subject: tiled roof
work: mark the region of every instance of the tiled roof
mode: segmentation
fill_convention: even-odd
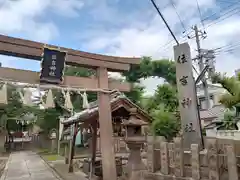
[[[91,116],[93,114],[97,112],[98,110],[98,102],[96,101],[89,103],[90,108],[74,114],[73,116],[69,118],[64,121],[63,120],[63,124],[69,124],[81,120],[79,119],[84,120]],[[115,92],[111,94],[110,95],[110,100],[111,104],[116,102],[121,99],[129,102],[133,107],[137,108],[139,112],[140,112],[146,116],[150,119],[151,119],[145,111],[140,108],[140,107],[135,104],[128,98],[122,93],[120,92]]]
[[[207,110],[200,110],[200,118],[202,119],[215,118],[219,119],[223,119],[225,111],[226,111],[226,108],[222,105],[218,105],[214,106],[211,108]]]

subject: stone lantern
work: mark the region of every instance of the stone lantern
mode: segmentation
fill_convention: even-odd
[[[146,137],[142,134],[142,126],[149,124],[136,117],[137,111],[136,107],[131,109],[130,110],[130,116],[128,120],[124,120],[123,123],[124,127],[125,125],[126,132],[125,141],[130,151],[130,156],[129,154],[126,170],[126,176],[127,174],[129,180],[137,179],[139,180],[139,172],[141,172],[146,169],[141,157],[141,149],[146,141]]]

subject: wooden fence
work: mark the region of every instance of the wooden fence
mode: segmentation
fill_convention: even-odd
[[[207,180],[239,180],[240,168],[238,162],[238,157],[236,157],[236,149],[234,141],[226,141],[223,143],[216,139],[206,139],[205,144],[205,149],[202,151],[199,150],[199,146],[196,144],[191,144],[191,151],[183,151],[182,142],[182,138],[175,138],[174,143],[168,143],[163,140],[163,138],[155,137],[148,137],[147,160],[147,164],[148,172],[144,174],[144,179],[149,180],[172,180],[170,179],[179,180],[198,180],[202,179]]]

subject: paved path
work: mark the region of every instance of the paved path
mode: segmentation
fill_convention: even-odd
[[[29,151],[23,151],[25,152],[20,152],[12,153],[9,158],[2,176],[0,180],[58,180],[60,179],[44,161],[45,160],[42,160],[40,156],[33,152]]]

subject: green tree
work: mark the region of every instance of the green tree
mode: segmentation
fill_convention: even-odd
[[[220,102],[228,108],[232,108],[238,106],[239,106],[240,100],[240,76],[234,77],[228,77],[224,74],[216,73],[212,78],[213,83],[218,83],[222,85],[222,87],[226,89],[227,91],[227,93],[226,93],[221,97]]]
[[[153,131],[156,135],[165,136],[166,139],[170,139],[176,136],[179,131],[180,127],[180,115],[178,111],[177,112],[178,107],[178,103],[176,85],[176,71],[174,62],[166,59],[158,60],[153,60],[149,57],[143,57],[142,61],[141,61],[140,65],[132,65],[129,71],[123,73],[127,80],[131,82],[135,82],[139,83],[141,79],[152,77],[156,77],[163,78],[166,83],[158,86],[153,96],[145,98],[142,96],[141,104],[148,113],[150,113],[153,118],[154,119],[152,123]]]
[[[146,109],[154,119],[152,123],[153,132],[157,135],[162,136],[169,140],[176,136],[180,129],[180,116],[177,110],[178,108],[178,103],[176,87],[172,85],[168,84],[164,83],[166,84],[159,85],[153,96],[149,99],[145,106],[146,106]]]
[[[61,114],[60,111],[59,111],[54,108],[48,108],[50,109],[46,109],[42,110],[42,113],[38,116],[37,125],[42,129],[45,134],[48,134],[50,130],[54,128],[58,128],[59,120],[60,119],[58,119]]]
[[[181,127],[180,122],[176,115],[175,115],[171,112],[168,111],[164,106],[165,105],[159,105],[157,109],[153,110],[152,111],[150,114],[153,118],[154,119],[152,123],[152,130],[154,134],[159,136],[163,136],[168,140],[172,140],[173,137],[176,137]]]
[[[6,127],[11,130],[15,130],[19,129],[19,125],[17,123],[16,125],[16,120],[22,120],[27,113],[31,112],[35,114],[36,114],[40,113],[39,108],[37,105],[32,107],[23,105],[22,101],[19,94],[18,90],[14,87],[10,85],[9,84],[7,88],[8,104],[6,105],[2,105],[0,111],[1,125],[2,127]],[[4,117],[4,118],[1,117],[5,116]]]
[[[140,64],[138,65],[132,65],[129,71],[127,72],[122,73],[126,78],[128,81],[133,82],[140,82],[140,79],[145,78],[153,77],[157,77],[165,79],[165,81],[169,83],[169,84],[176,85],[176,77],[175,62],[167,59],[156,60],[152,60],[152,58],[150,57],[143,57],[143,58]]]
[[[171,84],[166,84],[158,85],[158,86],[153,97],[153,102],[155,103],[153,108],[155,108],[159,106],[160,104],[164,104],[165,109],[169,111],[170,112],[176,112],[176,111],[178,107],[177,91],[175,86],[169,85]]]
[[[227,77],[225,74],[217,73],[216,74],[212,76],[212,79],[213,83],[218,83],[222,85],[222,87],[226,89],[227,91],[220,99],[220,103],[222,103],[225,107],[230,109],[230,111],[229,111],[224,114],[223,123],[223,128],[229,130],[233,130],[237,129],[237,126],[236,125],[239,120],[240,106],[240,75],[239,73],[237,77]]]
[[[126,92],[125,94],[132,102],[136,103],[136,104],[141,106],[141,102],[143,97],[145,87],[138,84],[136,84],[131,88],[133,89],[129,92]]]
[[[224,115],[223,122],[223,126],[222,124],[223,129],[230,130],[236,130],[237,128],[237,124],[236,126],[237,122],[235,117],[235,113],[232,111],[228,111],[230,112],[225,112]]]

